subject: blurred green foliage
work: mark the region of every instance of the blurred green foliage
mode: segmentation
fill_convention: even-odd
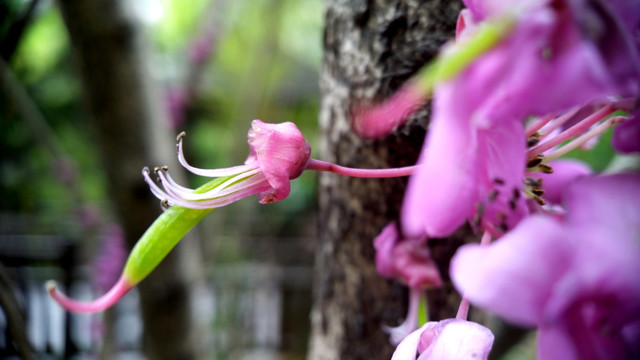
[[[314,147],[319,95],[317,84],[321,53],[322,6],[320,0],[259,0],[255,1],[157,0],[138,3],[136,11],[151,45],[150,70],[166,93],[178,89],[186,92],[187,100],[182,110],[186,119],[174,132],[187,131],[188,159],[199,167],[226,167],[242,163],[248,153],[246,135],[252,119],[259,118],[267,122],[293,121],[298,125]],[[62,154],[50,154],[33,126],[20,117],[11,101],[5,97],[1,104],[2,120],[0,127],[2,146],[0,189],[1,212],[20,212],[48,216],[72,216],[79,199],[102,206],[108,215],[108,196],[93,139],[97,136],[87,124],[81,88],[64,23],[54,2],[43,1],[36,9],[11,58],[10,66],[46,120],[51,137],[63,150]],[[314,206],[315,176],[305,176],[296,182],[287,206],[271,205],[268,214],[271,226],[254,231],[265,236],[285,231],[293,221],[290,217],[312,211]],[[258,228],[236,223],[237,212],[261,213],[256,202],[251,200],[221,216],[229,218],[223,230],[232,234],[236,225],[242,230]],[[205,36],[213,51],[203,64],[194,63],[188,55],[195,41]],[[78,186],[69,187],[59,173],[59,155],[66,157],[76,166]],[[12,1],[4,4],[16,17],[27,9],[28,2]],[[5,36],[11,24],[9,20],[2,24],[0,36]],[[193,187],[207,180],[193,176],[190,181]],[[145,18],[148,14],[160,14],[159,18]]]

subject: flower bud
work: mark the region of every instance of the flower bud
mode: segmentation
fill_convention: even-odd
[[[257,165],[268,181],[272,188],[258,194],[260,203],[269,203],[281,200],[287,197],[290,192],[290,185],[289,180],[297,178],[304,170],[309,162],[311,150],[310,146],[294,123],[288,122],[277,124],[269,124],[258,120],[254,120],[248,134],[248,142],[250,146],[250,154],[245,163],[249,165]]]

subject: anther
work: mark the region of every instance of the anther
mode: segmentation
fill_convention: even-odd
[[[531,191],[534,195],[538,196],[542,196],[545,192],[545,190],[538,188],[533,188],[535,189],[531,189]]]
[[[532,168],[538,165],[543,161],[544,157],[543,155],[539,155],[535,157],[528,160],[527,163],[527,168]]]
[[[163,210],[168,210],[166,209],[170,208],[170,205],[167,199],[162,199],[160,203],[161,207]]]
[[[505,181],[503,179],[499,178],[494,178],[493,181],[495,184],[500,185],[504,185],[505,183]]]
[[[166,172],[167,170],[168,172],[168,166],[164,165],[166,166],[161,166],[160,170],[161,168],[161,170]]]
[[[155,167],[154,168],[154,173],[158,174],[157,173],[161,170],[161,168],[157,166]]]
[[[527,147],[532,147],[536,145],[540,142],[540,140],[539,138],[531,137],[527,139]]]
[[[176,140],[178,142],[179,142],[186,136],[186,132],[183,131],[177,135]]]
[[[548,174],[552,174],[553,172],[553,168],[550,166],[546,164],[542,164],[542,163],[538,165],[538,169],[542,172]]]
[[[537,197],[534,197],[534,199],[540,206],[544,206],[546,203],[546,201],[540,197],[539,196],[535,196]]]
[[[534,188],[538,188],[542,185],[540,183],[532,178],[528,177],[526,177],[525,180],[525,184],[530,187]]]

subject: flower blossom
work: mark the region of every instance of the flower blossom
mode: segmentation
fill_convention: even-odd
[[[416,235],[424,233],[434,236],[447,236],[466,220],[478,219],[479,225],[489,230],[494,226],[503,232],[513,227],[527,212],[518,193],[522,191],[525,166],[530,159],[526,153],[526,139],[522,122],[530,115],[543,115],[561,112],[590,101],[607,101],[605,96],[623,93],[604,58],[595,44],[584,38],[570,6],[561,1],[553,7],[544,0],[530,3],[530,8],[521,14],[512,33],[493,49],[480,57],[455,79],[436,87],[433,103],[433,117],[420,160],[421,168],[410,181],[403,210],[404,223],[407,234]],[[476,1],[469,4],[474,20],[482,20],[484,16],[491,16],[483,6],[495,3]],[[600,121],[613,112],[613,108],[602,108],[589,120]]]
[[[406,337],[395,350],[392,360],[416,360],[416,353],[420,354],[417,360],[435,360],[439,359],[456,360],[486,360],[493,344],[494,336],[488,328],[473,322],[457,319],[448,319],[437,322],[429,322]]]
[[[416,166],[386,169],[354,169],[310,158],[310,146],[293,123],[267,124],[259,120],[254,120],[248,134],[250,153],[244,165],[221,169],[200,169],[189,165],[184,158],[182,141],[185,134],[178,135],[178,159],[185,168],[194,174],[216,178],[199,188],[191,189],[181,186],[174,181],[165,166],[154,169],[163,188],[151,179],[148,168],[143,169],[143,175],[153,194],[160,199],[165,210],[144,233],[128,257],[122,273],[114,286],[102,296],[92,301],[82,302],[69,298],[58,290],[55,281],[47,282],[46,287],[51,297],[67,310],[75,312],[98,312],[106,309],[114,304],[148,275],[186,234],[213,209],[221,207],[257,193],[259,202],[263,204],[281,201],[290,194],[290,180],[298,177],[305,170],[325,171],[348,176],[376,178],[407,176],[415,172]]]
[[[395,345],[399,344],[407,335],[418,328],[419,307],[424,290],[433,287],[441,287],[442,281],[437,266],[431,257],[426,238],[420,239],[403,239],[399,233],[397,224],[393,222],[386,226],[374,240],[374,246],[376,250],[376,265],[378,273],[384,277],[397,279],[409,287],[409,297],[408,312],[404,322],[395,327],[384,326],[384,330],[390,335],[390,342]]]
[[[165,202],[165,205],[179,205],[187,208],[204,209],[220,207],[254,194],[258,195],[259,202],[263,204],[279,201],[287,197],[290,192],[290,180],[298,177],[309,164],[311,149],[304,137],[293,123],[268,124],[258,120],[254,120],[248,134],[248,141],[250,148],[250,153],[244,165],[221,169],[202,169],[194,167],[188,164],[184,156],[182,143],[184,136],[182,132],[178,137],[178,158],[181,164],[189,171],[195,174],[208,177],[227,177],[226,181],[220,185],[205,191],[198,191],[181,186],[174,181],[166,168],[155,168],[163,188],[159,187],[150,177],[148,168],[144,169],[143,174],[154,195]]]
[[[568,187],[563,197],[566,213],[562,220],[552,216],[534,215],[521,222],[517,227],[489,246],[467,245],[460,248],[452,260],[451,275],[455,285],[471,303],[494,313],[508,321],[525,326],[535,326],[539,329],[538,354],[539,359],[614,359],[637,358],[640,354],[640,284],[638,277],[640,267],[640,174],[619,174],[607,176],[581,178]]]

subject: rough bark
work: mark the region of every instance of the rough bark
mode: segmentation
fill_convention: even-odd
[[[435,0],[362,0],[358,1],[328,0],[326,4],[324,43],[324,63],[321,76],[322,99],[320,121],[322,134],[321,158],[346,166],[380,168],[411,165],[416,162],[425,133],[428,111],[424,109],[414,114],[408,124],[389,137],[375,141],[364,141],[353,133],[350,126],[350,108],[362,101],[380,101],[389,95],[437,53],[440,45],[453,36],[457,15],[462,5],[457,1]],[[389,221],[397,218],[407,179],[358,179],[323,173],[320,178],[319,216],[320,227],[316,258],[314,306],[312,313],[312,330],[309,359],[390,359],[393,349],[382,329],[382,325],[396,325],[406,314],[406,289],[394,282],[383,279],[376,273],[372,240]],[[456,311],[450,312],[452,288],[448,287],[432,295],[430,301],[440,300],[442,311],[431,308],[431,318],[452,317]],[[433,252],[446,257],[456,245],[454,240]]]
[[[116,213],[124,229],[128,244],[131,248],[159,213],[159,202],[153,198],[140,173],[143,166],[166,165],[176,168],[172,136],[168,131],[154,89],[146,73],[144,43],[134,22],[125,16],[121,2],[116,0],[78,1],[61,0],[59,2],[80,69],[91,122],[95,128],[95,136]],[[193,238],[190,244],[181,243],[139,287],[141,309],[144,326],[144,351],[150,359],[194,359],[202,357],[199,339],[203,332],[195,326],[191,312],[190,291],[198,277],[198,252],[194,250]]]

